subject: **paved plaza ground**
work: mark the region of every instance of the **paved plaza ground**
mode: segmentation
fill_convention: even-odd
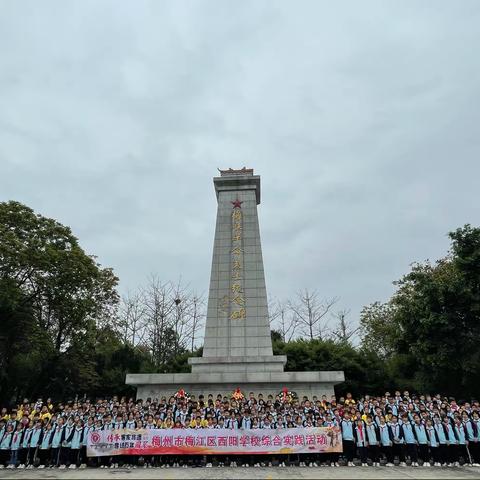
[[[89,479],[108,479],[112,480],[139,479],[224,479],[232,480],[237,479],[337,479],[351,478],[362,479],[480,479],[480,468],[474,467],[445,468],[377,467],[359,467],[351,468],[345,467],[333,468],[327,467],[309,468],[291,467],[281,468],[277,467],[267,468],[237,468],[223,467],[221,468],[194,468],[146,469],[110,469],[106,470],[98,469],[64,470],[0,470],[0,479]]]

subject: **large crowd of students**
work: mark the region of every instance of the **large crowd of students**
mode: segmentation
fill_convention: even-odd
[[[124,466],[133,467],[226,466],[334,466],[392,466],[396,463],[401,466],[456,466],[463,465],[480,466],[480,406],[478,401],[466,402],[440,396],[416,395],[398,391],[380,396],[366,396],[356,400],[349,394],[340,398],[296,398],[292,395],[267,396],[250,394],[236,398],[210,395],[203,397],[172,396],[168,398],[137,400],[116,397],[91,401],[86,399],[54,404],[50,399],[33,402],[26,400],[15,408],[2,408],[0,416],[0,468],[71,468],[86,467],[113,468]],[[175,456],[167,455],[143,457],[136,456],[86,457],[87,438],[90,431],[101,430],[160,428],[195,428],[259,429],[307,427],[334,426],[340,427],[343,444],[343,453],[259,456],[245,454],[234,456]]]

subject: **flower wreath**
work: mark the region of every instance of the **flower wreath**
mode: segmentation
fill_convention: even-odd
[[[235,391],[232,393],[231,398],[238,401],[243,399],[244,398],[244,394],[242,393],[240,388],[238,386]]]
[[[298,398],[296,392],[291,391],[286,387],[284,387],[280,393],[279,395],[280,397],[280,401],[283,403],[291,403]]]
[[[187,401],[191,400],[190,399],[190,395],[182,388],[181,388],[174,394],[174,398],[179,400],[183,400],[184,399]]]

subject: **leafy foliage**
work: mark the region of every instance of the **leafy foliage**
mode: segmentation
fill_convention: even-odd
[[[362,314],[363,345],[365,349],[380,352],[387,362],[390,373],[418,389],[433,390],[463,396],[479,396],[478,367],[480,360],[480,350],[478,342],[480,331],[480,229],[468,225],[449,234],[452,241],[451,249],[448,256],[439,260],[433,265],[429,262],[414,264],[410,272],[396,283],[397,290],[387,304],[374,304],[365,308]]]
[[[277,339],[274,343],[274,353],[287,355],[286,371],[293,371],[344,370],[346,381],[337,388],[337,393],[351,392],[355,394],[362,394],[366,391],[371,392],[382,392],[389,386],[386,382],[386,372],[381,358],[372,352],[357,349],[347,342],[329,340],[323,341],[318,339],[310,340],[296,340],[285,343]]]

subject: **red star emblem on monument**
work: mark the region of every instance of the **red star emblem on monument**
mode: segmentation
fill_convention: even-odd
[[[241,208],[241,203],[242,205],[243,201],[241,201],[237,198],[235,201],[231,201],[231,202],[233,206],[233,208]]]

